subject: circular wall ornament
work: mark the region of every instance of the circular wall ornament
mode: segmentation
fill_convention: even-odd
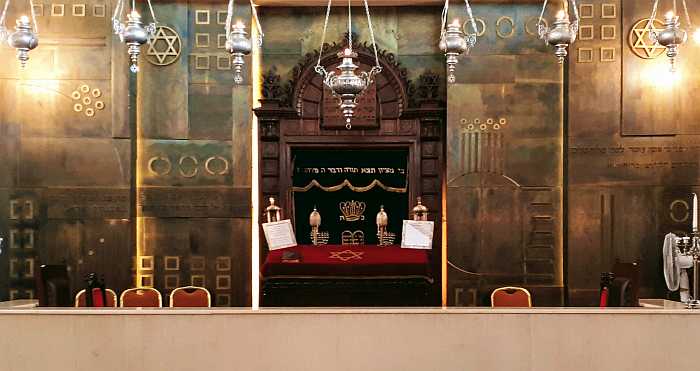
[[[205,171],[211,175],[223,175],[227,173],[229,168],[229,164],[227,160],[221,156],[214,156],[207,159],[205,163]],[[220,161],[222,165],[220,170],[217,171],[211,164],[216,160]]]
[[[646,19],[642,19],[635,23],[629,33],[628,42],[632,52],[637,56],[644,59],[653,59],[663,54],[666,48],[654,42],[650,38],[651,32],[654,31],[658,32],[663,29],[663,22],[657,19],[651,20],[647,18]]]
[[[155,35],[148,45],[148,49],[146,53],[146,59],[152,64],[158,66],[166,66],[172,64],[179,58],[182,47],[181,39],[178,33],[174,29],[167,26],[158,26],[156,29]]]
[[[537,17],[532,17],[525,21],[524,26],[525,31],[528,35],[535,36],[539,37],[538,32],[538,24],[539,18]],[[543,18],[541,21],[544,26],[548,28],[549,26],[547,20]],[[531,23],[535,31],[533,31],[530,27]]]
[[[672,201],[669,207],[669,215],[672,220],[677,223],[682,223],[687,221],[689,217],[689,213],[690,209],[688,202],[680,199],[675,199],[677,200]]]
[[[496,25],[496,32],[498,37],[501,38],[509,38],[513,36],[515,32],[515,24],[513,18],[506,16],[502,16],[497,20]],[[502,31],[501,26],[504,22],[508,22],[509,24],[509,30],[506,32]]]
[[[179,162],[179,171],[181,176],[187,178],[191,178],[195,177],[198,173],[198,167],[199,163],[198,161],[194,156],[190,155],[188,155],[180,157]],[[191,161],[192,165],[192,170],[188,173],[183,169],[183,165],[186,160],[187,160]]]
[[[477,24],[477,36],[480,36],[479,37],[484,35],[486,31],[486,25],[483,19],[475,17],[474,19],[476,24]],[[463,24],[463,32],[467,35],[472,34],[474,31],[468,19]],[[479,30],[479,26],[480,24],[481,28]]]
[[[168,174],[172,169],[172,164],[168,158],[164,156],[154,156],[149,159],[148,164],[148,169],[150,174],[157,176],[163,176]],[[166,167],[156,167],[158,162],[162,162]]]

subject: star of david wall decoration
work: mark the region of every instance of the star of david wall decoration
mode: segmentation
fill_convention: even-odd
[[[635,23],[630,31],[628,41],[632,52],[637,56],[644,59],[653,59],[663,54],[666,48],[654,42],[649,38],[652,31],[660,32],[663,28],[663,22],[657,19],[652,20],[648,19],[642,19]]]
[[[155,36],[148,45],[148,49],[146,53],[146,59],[152,64],[158,66],[166,66],[175,62],[180,56],[182,44],[179,34],[172,28],[165,26],[158,26],[156,29]]]

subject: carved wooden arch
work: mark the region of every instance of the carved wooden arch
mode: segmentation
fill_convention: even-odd
[[[378,53],[379,61],[383,71],[375,77],[374,86],[369,87],[372,92],[376,91],[377,103],[377,118],[382,119],[397,119],[401,117],[408,105],[409,101],[407,73],[400,65],[393,54],[381,49]],[[291,82],[292,106],[300,117],[306,119],[318,119],[322,118],[323,78],[314,70],[318,60],[319,51],[307,55],[293,70],[293,78]],[[357,62],[361,70],[368,71],[375,63],[374,53],[371,45],[364,43],[354,43],[353,49],[358,55]],[[347,44],[325,44],[320,64],[330,71],[341,62],[337,55]]]

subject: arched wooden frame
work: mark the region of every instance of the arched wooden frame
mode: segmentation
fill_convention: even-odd
[[[376,91],[377,101],[377,107],[376,114],[378,119],[399,119],[408,105],[406,72],[398,66],[392,54],[383,53],[379,59],[382,72],[375,77],[374,86],[370,86],[371,91]],[[295,79],[293,83],[293,106],[299,116],[303,119],[322,119],[323,79],[315,70],[316,63],[308,63],[297,66]],[[354,51],[358,54],[357,63],[360,70],[367,71],[375,64],[373,52],[370,48],[362,45],[354,46]],[[328,71],[332,71],[341,62],[337,54],[342,48],[337,45],[329,48],[321,59],[321,63]]]

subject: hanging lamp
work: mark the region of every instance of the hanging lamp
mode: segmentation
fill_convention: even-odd
[[[562,9],[557,12],[555,21],[551,27],[549,27],[543,23],[543,19],[547,4],[547,0],[544,0],[542,9],[537,24],[539,37],[547,43],[555,48],[555,55],[561,65],[568,55],[567,48],[575,42],[579,27],[579,15],[577,5],[575,0],[565,0],[565,6],[573,10],[574,21],[570,21],[568,10]]]
[[[139,72],[138,61],[140,53],[140,46],[148,42],[155,36],[157,20],[150,0],[146,1],[153,21],[144,27],[141,17],[136,8],[135,0],[131,0],[131,9],[126,18],[126,24],[122,21],[126,0],[118,0],[112,19],[114,33],[119,36],[120,40],[127,45],[131,64],[129,69],[133,73]]]
[[[226,42],[225,47],[232,57],[232,63],[234,74],[234,81],[237,85],[243,82],[242,69],[245,63],[243,57],[251,53],[252,49],[252,43],[245,30],[245,26],[242,21],[238,21],[232,25],[232,21],[234,16],[234,0],[229,0],[227,11],[227,16],[225,26]],[[258,34],[257,40],[258,46],[262,46],[264,35],[262,31],[255,6],[251,3],[251,11],[254,18]]]
[[[360,67],[354,63],[358,56],[353,50],[351,10],[351,0],[348,0],[348,44],[346,48],[336,56],[343,59],[338,67],[339,73],[335,71],[328,72],[321,63],[327,28],[332,4],[332,0],[328,0],[318,61],[315,67],[315,71],[323,77],[323,82],[340,101],[339,105],[346,122],[346,127],[349,131],[352,127],[351,120],[354,115],[354,110],[357,106],[357,100],[360,95],[364,93],[373,82],[376,75],[382,71],[379,61],[368,4],[367,0],[363,0],[364,7],[367,18],[369,31],[375,59],[375,66],[372,67],[369,72],[362,71],[358,73],[355,71]]]
[[[476,45],[478,31],[476,26],[476,22],[473,16],[471,7],[468,0],[465,0],[465,6],[468,18],[467,21],[473,30],[473,33],[465,34],[462,29],[460,22],[456,19],[448,25],[446,25],[449,5],[449,0],[446,0],[442,11],[441,24],[441,31],[439,44],[439,48],[445,53],[448,72],[447,81],[453,84],[456,80],[454,72],[458,63],[458,57],[464,53],[468,54],[472,48]]]
[[[11,0],[6,0],[0,18],[0,42],[7,40],[9,46],[16,49],[17,53],[17,59],[19,60],[21,68],[25,68],[29,57],[29,52],[38,46],[38,28],[33,4],[32,0],[28,0],[30,11],[31,19],[24,15],[20,16],[16,21],[15,32],[9,32],[5,23],[7,13]]]
[[[663,22],[663,29],[658,31],[652,28],[652,24],[656,17],[657,12],[660,0],[655,0],[653,4],[652,11],[648,25],[649,29],[649,37],[651,41],[666,48],[666,54],[669,59],[670,67],[670,71],[675,72],[676,68],[677,57],[679,53],[679,47],[687,41],[687,32],[681,26],[680,18],[677,14],[677,1],[673,0],[672,5],[672,9],[666,13]],[[689,13],[687,7],[686,0],[682,0],[683,11],[685,16],[686,27],[692,29],[692,25]],[[696,30],[697,35],[700,30]]]

